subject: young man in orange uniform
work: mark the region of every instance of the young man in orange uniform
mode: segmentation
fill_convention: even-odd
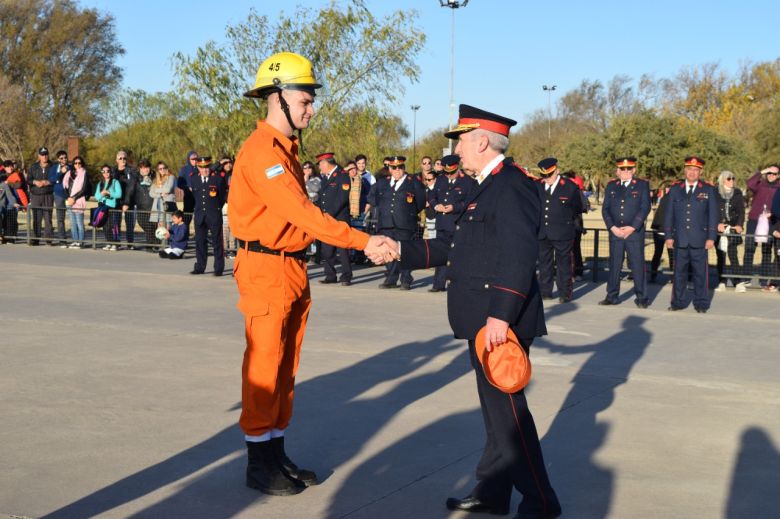
[[[307,127],[312,116],[316,89],[322,86],[315,81],[311,63],[297,54],[282,52],[269,57],[259,67],[254,88],[244,95],[268,100],[268,114],[244,143],[237,156],[229,194],[230,228],[237,240],[238,251],[234,266],[234,272],[239,291],[238,307],[244,315],[246,342],[242,373],[242,411],[240,421],[248,448],[247,486],[272,495],[292,495],[317,482],[314,472],[298,468],[284,453],[284,434],[292,415],[294,381],[311,301],[307,273],[305,251],[315,239],[340,247],[364,250],[371,260],[392,254],[386,238],[359,232],[325,214],[308,199],[298,158],[298,141],[292,134]]]

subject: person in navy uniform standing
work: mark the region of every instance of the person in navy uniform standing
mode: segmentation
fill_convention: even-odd
[[[476,185],[476,181],[459,170],[460,157],[456,155],[447,155],[441,159],[442,166],[444,174],[437,177],[432,188],[428,193],[428,203],[435,216],[435,223],[436,237],[451,242],[455,231],[455,222],[465,209],[465,200]],[[432,287],[428,292],[440,292],[445,290],[446,278],[446,266],[436,266]]]
[[[426,200],[425,188],[422,183],[405,172],[405,164],[406,158],[402,156],[391,156],[388,163],[389,177],[379,177],[369,193],[368,204],[376,208],[378,233],[396,240],[409,240],[414,236],[418,226],[418,214],[425,208]],[[396,288],[399,277],[401,282],[400,289],[410,291],[413,280],[410,269],[400,268],[397,260],[386,264],[387,276],[384,282],[378,286],[383,289]]]
[[[645,222],[650,210],[650,194],[648,181],[634,177],[638,163],[635,157],[623,157],[616,159],[617,177],[607,184],[602,207],[602,216],[609,233],[609,275],[606,298],[598,305],[614,305],[619,303],[620,279],[624,256],[627,252],[634,284],[635,303],[638,308],[648,308],[649,300],[647,296],[644,253],[645,233]]]
[[[558,288],[560,303],[571,301],[573,293],[573,274],[574,264],[573,247],[577,232],[576,219],[584,211],[578,186],[573,181],[563,178],[560,174],[556,158],[549,156],[538,163],[541,173],[541,181],[537,185],[543,208],[543,214],[539,240],[539,281],[543,299],[552,299],[553,281],[555,277]]]
[[[195,231],[196,261],[191,274],[203,274],[206,268],[208,248],[208,235],[211,234],[211,240],[214,257],[214,276],[222,276],[224,268],[224,256],[222,226],[222,208],[226,199],[226,187],[222,177],[210,169],[211,161],[211,156],[198,156],[197,163],[198,174],[191,178],[191,188],[195,203],[193,221]]]
[[[349,175],[338,166],[333,152],[326,152],[316,156],[322,179],[318,203],[323,212],[342,222],[350,223],[350,214],[349,197],[351,184]],[[321,257],[323,264],[325,277],[319,282],[325,284],[337,283],[337,275],[335,265],[335,260],[337,255],[341,266],[341,276],[340,280],[342,286],[350,286],[353,275],[348,250],[341,248],[337,248],[329,244],[321,242]]]
[[[669,202],[665,212],[664,231],[667,237],[666,244],[667,248],[674,248],[674,280],[670,311],[677,311],[685,308],[684,300],[687,289],[687,281],[689,264],[693,272],[694,295],[693,302],[695,310],[699,313],[706,313],[710,305],[708,294],[708,250],[713,248],[717,234],[719,210],[715,188],[710,184],[699,180],[705,163],[701,158],[694,156],[685,157],[684,179],[673,184],[668,194]]]
[[[466,498],[449,498],[445,505],[451,510],[488,513],[500,515],[508,513],[513,486],[524,495],[514,519],[548,519],[560,516],[561,508],[548,477],[536,428],[523,390],[510,394],[504,393],[489,383],[476,356],[474,340],[479,330],[485,326],[488,350],[505,343],[508,329],[512,329],[527,353],[535,337],[546,335],[543,307],[536,275],[538,240],[542,212],[538,188],[535,181],[503,154],[509,143],[508,134],[515,121],[468,105],[460,105],[458,126],[444,136],[459,139],[455,151],[461,157],[463,169],[475,172],[477,185],[465,201],[466,209],[456,221],[455,232],[451,243],[444,239],[403,241],[399,247],[402,268],[426,268],[447,263],[447,276],[450,282],[447,294],[449,321],[456,338],[466,339],[477,382],[477,387],[487,438],[483,453],[476,470],[477,484]]]

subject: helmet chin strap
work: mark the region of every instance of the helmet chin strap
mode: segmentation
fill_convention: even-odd
[[[302,154],[304,152],[302,136],[302,129],[297,127],[294,123],[291,117],[289,105],[282,94],[283,90],[280,88],[278,91],[278,95],[280,106],[287,119],[288,123],[293,130],[297,130],[298,134],[299,147]]]

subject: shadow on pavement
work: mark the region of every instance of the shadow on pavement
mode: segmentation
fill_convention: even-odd
[[[780,476],[780,454],[766,431],[758,427],[752,427],[745,430],[742,435],[740,449],[738,453],[732,477],[726,509],[725,517],[729,519],[757,518],[762,517],[776,517],[780,510],[780,490],[778,483]]]
[[[296,386],[296,408],[294,422],[287,437],[288,452],[293,460],[315,470],[325,479],[364,447],[398,412],[463,375],[469,369],[466,350],[440,369],[401,381],[374,397],[360,396],[380,384],[404,377],[435,360],[438,356],[460,347],[448,334],[426,341],[402,344],[360,361],[344,369],[306,381]],[[114,509],[188,477],[193,477],[192,481],[180,482],[175,493],[137,513],[132,517],[227,517],[243,510],[266,496],[244,486],[245,450],[242,431],[236,425],[223,429],[210,438],[167,459],[124,478],[45,516],[49,518],[91,517]]]

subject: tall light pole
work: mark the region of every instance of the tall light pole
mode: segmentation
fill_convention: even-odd
[[[420,105],[411,105],[411,109],[413,112],[413,153],[412,164],[416,169],[416,116],[417,112],[420,108]]]
[[[548,147],[552,146],[551,145],[551,121],[552,117],[551,108],[551,96],[552,92],[556,90],[557,85],[553,85],[549,86],[547,85],[543,85],[543,91],[546,91],[548,95]]]
[[[459,8],[464,7],[468,4],[469,0],[439,0],[441,7],[446,7],[451,9],[451,66],[449,92],[449,129],[454,128],[454,110],[455,106],[454,95],[454,81],[455,59],[455,10]],[[450,152],[452,149],[452,142],[450,139]]]

